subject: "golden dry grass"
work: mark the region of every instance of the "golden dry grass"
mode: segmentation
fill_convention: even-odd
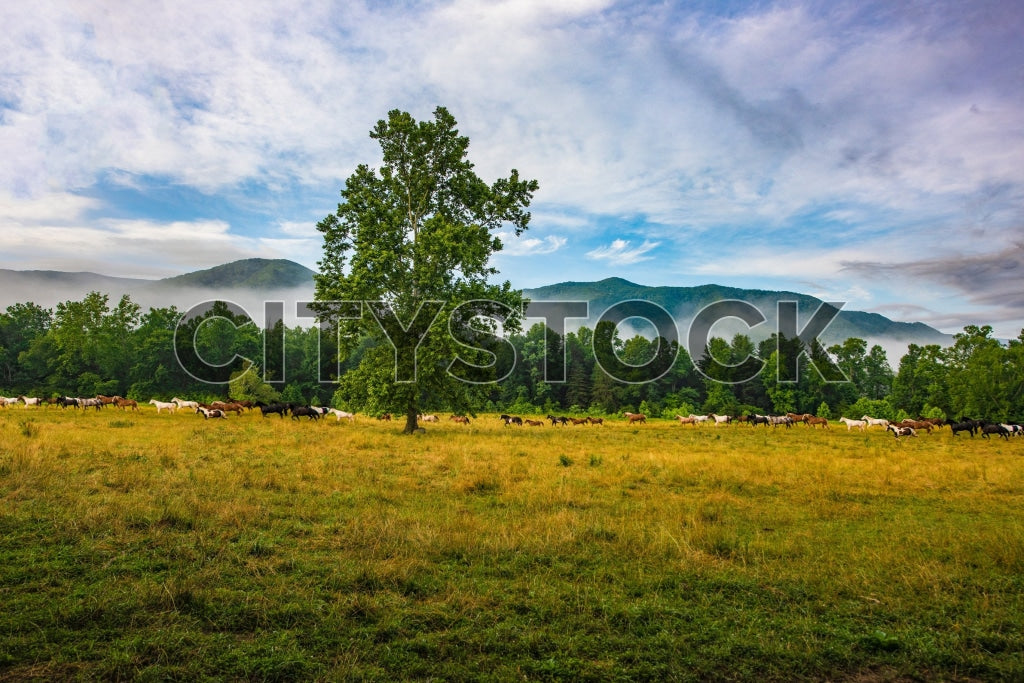
[[[443,422],[412,438],[372,419],[316,424],[256,415],[207,422],[198,416],[9,409],[0,413],[0,525],[6,569],[0,587],[8,609],[0,672],[17,679],[70,666],[88,676],[417,677],[577,677],[766,678],[863,676],[875,671],[992,679],[1024,674],[1020,653],[1024,587],[1024,442],[950,436],[948,431],[896,442],[888,433],[733,426],[695,428],[665,421],[636,426],[506,427],[492,415],[466,426]],[[110,646],[96,645],[100,633],[122,633]],[[183,650],[199,653],[178,666],[170,662]]]

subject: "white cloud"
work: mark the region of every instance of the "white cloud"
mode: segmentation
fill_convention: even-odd
[[[501,240],[503,247],[500,254],[511,256],[526,256],[550,254],[562,248],[567,242],[567,238],[555,235],[550,235],[540,238],[521,236],[517,237],[511,232],[500,232],[495,235]]]
[[[887,233],[903,239],[929,225],[931,245],[957,240],[966,231],[1000,242],[1021,223],[1024,190],[1020,79],[1022,14],[1010,4],[945,2],[904,11],[852,3],[757,5],[719,16],[669,3],[614,4],[608,0],[397,3],[303,1],[125,4],[114,11],[103,1],[0,4],[0,195],[0,253],[4,263],[108,262],[127,268],[189,269],[253,254],[291,255],[311,266],[320,248],[306,210],[273,214],[281,236],[270,241],[245,234],[224,215],[179,222],[209,231],[198,240],[213,252],[178,245],[160,234],[186,239],[173,220],[118,209],[77,195],[102,179],[131,186],[153,176],[198,192],[275,203],[247,191],[254,184],[285,196],[295,184],[333,194],[358,162],[374,164],[380,153],[367,131],[393,107],[425,119],[437,104],[447,105],[472,141],[470,156],[485,181],[506,174],[512,166],[541,183],[534,201],[534,227],[610,242],[597,225],[627,221],[646,241],[638,247],[620,240],[585,254],[567,254],[565,238],[544,233],[507,241],[505,255],[557,253],[564,271],[602,277],[598,269],[650,261],[655,245],[668,249],[726,233],[742,246],[776,229],[806,240],[805,222],[841,223],[842,234],[819,236],[818,251],[803,260],[757,244],[693,261],[698,274],[825,280],[830,291],[856,291],[842,260],[872,258],[849,253],[851,244]],[[9,228],[35,224],[69,244],[15,244],[5,238]],[[108,216],[141,215],[131,231]],[[509,259],[510,277],[525,271],[527,259]],[[115,246],[108,258],[89,244]]]
[[[654,257],[646,254],[660,245],[660,242],[654,242],[646,240],[639,246],[631,248],[629,240],[616,239],[610,245],[594,249],[586,253],[587,258],[594,260],[606,261],[613,265],[627,265],[649,260]]]
[[[221,221],[171,222],[165,223],[137,220],[110,220],[100,225],[82,226],[36,224],[24,230],[5,231],[0,238],[0,267],[16,270],[37,269],[98,272],[106,275],[147,278],[173,275],[245,258],[289,258],[308,265],[316,260],[309,258],[309,240],[282,238],[253,238],[231,233],[228,225]]]

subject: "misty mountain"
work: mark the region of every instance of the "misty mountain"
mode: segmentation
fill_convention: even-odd
[[[797,329],[801,331],[824,301],[812,296],[793,292],[735,288],[716,285],[705,285],[693,287],[652,287],[636,284],[620,278],[609,278],[594,282],[566,282],[523,291],[533,301],[589,301],[588,318],[581,320],[566,320],[568,330],[583,325],[593,328],[606,310],[617,303],[635,300],[652,302],[667,311],[676,323],[683,340],[695,315],[711,303],[726,301],[737,301],[752,305],[765,317],[765,322],[752,328],[742,321],[734,318],[723,319],[712,328],[712,335],[730,339],[736,333],[746,334],[756,342],[766,338],[778,330],[778,302],[795,301],[798,309]],[[922,323],[897,322],[876,313],[841,309],[819,338],[826,345],[840,342],[850,337],[860,337],[902,355],[908,343],[948,345],[952,337]],[[653,332],[653,326],[641,324],[631,326],[639,333]]]
[[[313,271],[289,260],[248,259],[169,278],[154,280],[110,277],[93,273],[0,270],[0,310],[15,303],[30,301],[52,309],[58,302],[81,299],[91,290],[108,294],[113,304],[126,293],[145,310],[173,305],[184,311],[198,304],[216,299],[231,301],[243,307],[257,323],[262,324],[265,301],[284,301],[287,324],[311,324],[309,320],[298,321],[294,315],[296,302],[313,300]],[[728,339],[740,332],[759,342],[777,330],[777,306],[779,301],[797,301],[800,330],[823,302],[812,296],[793,292],[735,288],[716,285],[689,287],[647,287],[616,277],[593,282],[565,282],[523,291],[533,301],[588,301],[588,318],[566,320],[569,331],[583,325],[594,327],[604,311],[616,303],[633,300],[650,301],[662,307],[672,316],[683,338],[695,314],[706,306],[719,301],[740,301],[752,305],[763,314],[767,321],[753,328],[736,319],[726,319],[712,327],[712,334]],[[827,345],[855,336],[883,345],[892,358],[898,358],[909,343],[948,345],[952,337],[922,323],[897,322],[876,313],[841,310],[820,338]],[[650,334],[654,329],[632,319],[622,324],[642,334]]]
[[[237,261],[207,269],[168,278],[158,281],[163,286],[205,288],[248,288],[260,290],[306,287],[312,287],[314,271],[297,263],[283,259],[270,260],[253,258]]]
[[[88,272],[30,271],[0,270],[0,311],[15,303],[30,301],[51,309],[58,303],[70,300],[81,300],[89,291],[98,291],[108,295],[112,305],[126,294],[143,309],[175,306],[182,311],[216,300],[230,301],[242,307],[257,323],[262,324],[265,303],[269,301],[285,301],[285,318],[288,325],[310,324],[295,318],[295,302],[312,300],[314,290],[312,270],[289,260],[245,259],[202,270],[162,279],[139,279],[112,277]]]

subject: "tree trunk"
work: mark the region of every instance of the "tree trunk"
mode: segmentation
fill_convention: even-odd
[[[418,428],[417,417],[418,419],[418,410],[416,406],[412,405],[407,407],[406,419],[406,423],[402,433],[411,434],[415,433]]]

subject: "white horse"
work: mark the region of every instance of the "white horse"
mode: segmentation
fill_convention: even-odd
[[[20,396],[15,400],[24,402],[26,408],[29,406],[38,406],[42,403],[40,398],[33,398],[22,396]]]
[[[702,423],[709,421],[710,417],[709,415],[698,415],[690,414],[689,417],[694,419],[695,424],[699,425]]]
[[[179,406],[173,402],[166,402],[158,401],[155,399],[151,399],[149,403],[156,406],[157,412],[158,414],[163,411],[166,410],[173,414]]]
[[[94,407],[98,411],[103,408],[103,404],[101,400],[96,398],[84,398],[81,397],[77,398],[79,406],[83,408]]]
[[[194,401],[188,401],[175,397],[170,400],[174,403],[180,408],[187,408],[194,409],[199,408],[198,402]]]
[[[884,428],[888,427],[890,423],[887,419],[878,419],[872,418],[868,415],[864,415],[860,419],[866,422],[868,426],[880,426]]]
[[[720,424],[728,424],[732,420],[731,416],[725,415],[718,415],[713,413],[708,416],[713,419],[716,427]]]
[[[349,420],[350,422],[354,422],[355,415],[352,413],[333,408],[328,409],[328,413],[336,416],[336,421],[340,422],[340,420],[344,418]]]
[[[844,417],[842,417],[838,420],[846,425],[849,432],[853,427],[857,427],[860,431],[864,431],[866,428],[868,423],[864,420],[854,420]]]

